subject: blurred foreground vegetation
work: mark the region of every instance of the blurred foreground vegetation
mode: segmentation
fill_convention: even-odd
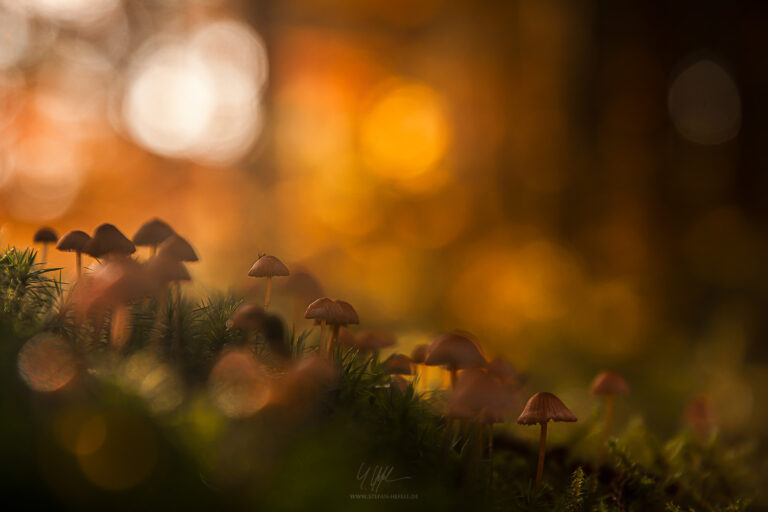
[[[602,511],[735,511],[748,509],[755,492],[756,467],[751,444],[723,444],[715,429],[704,437],[686,429],[666,441],[658,438],[637,421],[611,441],[606,462],[598,464],[600,416],[597,412],[573,425],[553,424],[552,429],[566,434],[548,446],[543,487],[532,488],[537,446],[519,435],[525,428],[509,422],[495,426],[492,461],[476,426],[465,424],[455,440],[441,414],[448,391],[423,391],[417,381],[399,389],[389,378],[376,355],[363,355],[355,349],[336,348],[331,360],[340,378],[300,403],[266,405],[253,415],[232,418],[223,413],[210,374],[221,354],[234,348],[250,350],[272,376],[287,371],[260,334],[255,344],[225,323],[243,300],[225,293],[194,304],[170,293],[167,310],[151,298],[131,305],[131,336],[118,351],[110,341],[110,329],[90,329],[77,324],[64,299],[67,291],[58,271],[35,265],[35,251],[10,248],[0,258],[0,362],[3,380],[0,389],[0,479],[4,501],[39,509],[180,510],[339,510],[391,508]],[[66,343],[67,360],[57,361],[58,353],[32,367],[19,355],[24,345],[49,334]],[[295,333],[287,329],[283,340],[297,360],[317,352],[314,332]],[[61,372],[73,373],[62,387],[45,392],[29,388],[54,387]],[[389,473],[383,481],[372,481],[377,468]]]

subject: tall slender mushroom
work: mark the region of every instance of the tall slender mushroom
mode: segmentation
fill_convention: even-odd
[[[85,248],[86,243],[92,238],[88,234],[80,230],[72,230],[61,237],[56,246],[59,251],[70,252],[76,252],[76,266],[77,278],[79,279],[81,275],[81,255]]]
[[[603,396],[605,401],[605,421],[603,433],[603,442],[601,446],[600,457],[600,462],[604,459],[607,442],[611,435],[614,400],[616,395],[624,395],[629,393],[629,387],[626,381],[615,371],[607,370],[598,374],[593,381],[590,390],[592,394]]]
[[[535,484],[537,488],[540,484],[542,479],[546,445],[547,425],[548,421],[565,422],[573,422],[578,421],[576,417],[565,405],[562,401],[553,394],[548,392],[540,392],[535,394],[529,399],[517,420],[517,424],[530,425],[540,424],[541,428],[540,432],[540,436],[538,460]]]
[[[307,308],[305,312],[305,318],[319,321],[321,326],[320,337],[320,346],[321,350],[326,350],[325,334],[326,326],[330,321],[334,321],[343,314],[341,308],[337,302],[327,297],[322,297],[312,302]]]
[[[331,350],[337,341],[340,327],[352,324],[359,324],[359,318],[354,308],[348,302],[341,300],[335,300],[340,309],[341,314],[337,317],[329,320],[328,322],[332,327],[332,334],[329,340],[329,350]]]
[[[461,334],[455,333],[446,333],[435,338],[429,346],[424,363],[429,366],[445,366],[450,373],[451,379],[451,388],[454,389],[456,385],[457,375],[457,371],[461,369],[485,367],[487,363],[485,358],[476,343],[469,338]]]
[[[290,273],[287,267],[276,257],[269,255],[261,255],[251,268],[247,274],[251,277],[263,277],[267,279],[266,288],[266,292],[264,304],[264,310],[267,311],[269,306],[271,293],[272,282],[272,278],[276,276],[288,276]]]
[[[194,249],[187,240],[177,234],[172,234],[159,245],[155,257],[160,258],[165,258],[175,260],[179,262],[195,262],[200,261]],[[176,280],[175,284],[176,302],[181,303],[181,288],[180,283]]]
[[[127,256],[134,253],[136,249],[132,242],[127,238],[113,225],[108,223],[97,226],[91,239],[86,242],[83,252],[95,258],[109,257],[111,255],[118,255]]]
[[[150,246],[150,257],[154,256],[157,250],[158,245],[176,233],[167,223],[157,218],[153,218],[142,225],[134,235],[132,240],[135,246]]]
[[[49,243],[56,243],[58,239],[57,233],[51,228],[47,227],[42,227],[36,231],[32,240],[36,243],[41,243],[43,247],[42,252],[42,257],[40,261],[47,264],[47,249]]]

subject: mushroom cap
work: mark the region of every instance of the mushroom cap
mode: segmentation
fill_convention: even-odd
[[[134,253],[136,249],[132,242],[121,233],[114,225],[107,223],[103,223],[95,229],[93,237],[85,244],[83,252],[97,258],[107,254],[124,254],[126,255]]]
[[[459,369],[483,367],[487,364],[486,360],[476,343],[472,340],[465,336],[457,333],[446,333],[435,338],[430,345],[428,349],[424,364],[432,366],[443,365],[453,369]]]
[[[46,227],[40,227],[35,233],[33,239],[34,242],[47,243],[53,242],[57,242],[58,238],[57,234],[52,228]]]
[[[515,388],[522,387],[523,381],[511,363],[502,357],[496,357],[488,363],[488,374],[504,385]]]
[[[184,262],[193,262],[200,261],[194,249],[187,241],[187,240],[176,234],[172,234],[159,245],[156,256],[161,257],[166,257],[174,259]]]
[[[237,308],[237,309],[227,321],[227,327],[231,328],[250,329],[256,329],[261,327],[263,321],[267,315],[262,307],[254,304],[243,304]]]
[[[446,416],[456,418],[475,419],[484,423],[502,422],[505,416],[509,415],[511,402],[510,397],[503,386],[481,369],[473,368],[461,372],[459,376],[455,390],[450,394]]]
[[[335,324],[340,323],[340,320],[344,317],[344,313],[340,305],[335,301],[326,297],[322,297],[312,302],[307,308],[305,312],[305,318],[310,319],[324,320],[328,323]]]
[[[169,237],[175,234],[175,231],[165,222],[157,218],[153,218],[143,224],[133,236],[133,243],[137,246],[154,246],[160,244]]]
[[[83,252],[86,244],[91,238],[88,234],[80,230],[71,230],[60,238],[56,246],[59,251],[72,252]]]
[[[268,255],[263,255],[255,262],[247,274],[252,277],[262,277],[285,276],[290,275],[289,270],[279,259],[274,256]]]
[[[165,256],[160,256],[151,259],[147,264],[147,270],[150,276],[155,280],[164,285],[170,282],[187,281],[191,281],[191,276],[183,263],[173,258]]]
[[[428,345],[424,344],[420,344],[415,347],[411,353],[411,359],[413,363],[418,364],[423,364],[427,354],[428,349]]]
[[[358,333],[355,339],[355,347],[362,352],[369,352],[396,345],[397,340],[394,335],[388,332],[368,330]]]
[[[386,372],[393,375],[412,375],[411,359],[406,354],[393,354],[385,361],[383,365]]]
[[[553,394],[548,392],[538,392],[529,398],[522,412],[518,418],[516,423],[527,425],[545,423],[549,421],[564,422],[573,422],[577,421],[577,417],[568,409],[562,401]]]
[[[604,395],[629,394],[629,387],[625,379],[616,372],[614,371],[608,370],[600,373],[595,377],[591,385],[590,393],[597,395]]]
[[[342,320],[341,325],[359,324],[359,318],[354,308],[348,302],[341,300],[336,300],[336,303],[341,307],[342,313]]]

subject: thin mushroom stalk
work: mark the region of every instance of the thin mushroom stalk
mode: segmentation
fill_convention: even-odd
[[[81,256],[81,252],[77,250],[76,255],[76,268],[77,278],[79,279],[81,276],[82,271]]]
[[[542,480],[546,446],[547,426],[547,422],[541,422],[541,425],[539,447],[538,459],[536,477],[535,483],[535,487],[538,488]]]
[[[264,305],[264,310],[267,311],[269,307],[270,301],[271,292],[272,284],[272,278],[270,275],[268,278],[267,276],[266,291]]]

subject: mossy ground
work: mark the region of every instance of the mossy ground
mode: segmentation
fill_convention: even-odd
[[[108,328],[98,331],[76,328],[71,315],[62,306],[64,289],[57,269],[43,269],[34,263],[35,253],[10,248],[0,258],[0,368],[2,372],[0,411],[0,479],[4,501],[41,509],[170,510],[357,510],[361,509],[607,511],[734,511],[747,509],[754,491],[750,450],[742,445],[725,445],[716,434],[701,440],[685,430],[666,442],[658,440],[639,423],[611,442],[606,462],[598,465],[594,439],[599,423],[597,414],[580,422],[562,442],[548,446],[544,484],[536,489],[531,485],[537,446],[515,434],[521,427],[510,424],[496,426],[492,465],[477,426],[465,425],[455,444],[449,427],[439,413],[445,392],[417,392],[412,385],[401,391],[391,386],[376,357],[339,349],[332,356],[342,378],[309,407],[296,411],[271,406],[248,418],[227,419],[213,408],[207,395],[208,376],[219,354],[229,346],[246,346],[244,334],[226,327],[226,321],[242,300],[224,293],[195,304],[183,297],[166,310],[157,330],[155,300],[132,304],[132,335],[118,355],[110,347]],[[129,461],[151,448],[152,470],[134,486],[119,490],[106,489],[87,476],[82,456],[66,451],[59,441],[61,420],[79,414],[103,416],[114,423],[137,424],[144,437],[134,438],[135,432],[124,433],[114,460]],[[77,355],[77,380],[59,392],[43,393],[30,390],[19,376],[17,361],[19,350],[34,334],[51,332],[68,341]],[[151,397],[120,377],[121,362],[148,349],[152,337],[159,339],[152,352],[160,363],[174,369],[179,381],[152,389]],[[288,332],[286,341],[295,356],[315,350],[313,333]],[[280,364],[258,338],[254,352],[272,372],[280,373]],[[164,393],[180,393],[177,406],[158,410],[152,402]],[[392,471],[378,486],[368,478],[378,469]]]

